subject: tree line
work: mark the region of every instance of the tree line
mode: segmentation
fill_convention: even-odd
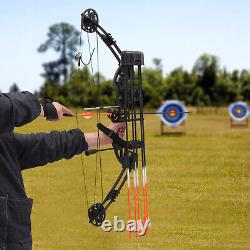
[[[232,102],[241,100],[246,101],[250,101],[250,70],[245,69],[241,70],[234,69],[231,73],[225,68],[221,68],[218,56],[204,53],[194,63],[193,67],[189,72],[182,67],[177,68],[165,75],[163,71],[163,67],[161,59],[157,58],[153,59],[153,67],[143,67],[142,72],[142,79],[144,98],[144,106],[151,108],[157,108],[163,100],[172,99],[177,99],[185,102],[186,105],[199,106],[226,106]],[[80,32],[75,29],[72,25],[65,23],[60,23],[51,26],[47,35],[48,39],[38,47],[38,52],[43,53],[52,48],[59,56],[57,60],[49,62],[43,64],[43,72],[41,75],[44,79],[44,83],[36,93],[39,97],[47,97],[62,103],[68,106],[83,106],[114,105],[116,100],[112,80],[108,79],[99,72],[93,75],[87,66],[80,69],[73,66],[74,57],[79,41]],[[18,91],[17,83],[12,85],[10,91]],[[96,84],[97,80],[99,84]]]

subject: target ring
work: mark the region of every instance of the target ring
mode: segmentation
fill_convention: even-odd
[[[238,121],[242,121],[246,119],[249,115],[249,109],[247,103],[243,102],[238,102],[231,104],[229,107],[229,113],[232,119]]]
[[[184,122],[187,117],[187,111],[185,106],[180,101],[176,100],[168,100],[170,101],[165,101],[159,109],[158,112],[162,114],[158,115],[160,116],[161,121],[165,124],[170,127],[176,127],[180,125]]]

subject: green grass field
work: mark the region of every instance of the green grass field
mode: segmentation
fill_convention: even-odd
[[[186,125],[186,136],[179,137],[159,136],[160,127],[158,118],[154,116],[146,117],[147,167],[148,179],[150,215],[152,226],[147,236],[137,239],[128,240],[127,232],[121,233],[113,232],[107,233],[98,228],[94,227],[88,223],[83,185],[83,178],[80,157],[75,157],[68,161],[64,160],[42,167],[25,171],[24,176],[25,185],[28,195],[34,199],[33,213],[32,217],[34,249],[60,250],[69,249],[122,249],[239,249],[250,249],[250,128],[229,128],[229,118],[226,111],[195,113],[188,117]],[[39,118],[34,122],[16,131],[24,133],[55,130],[66,130],[77,127],[73,118],[66,118],[56,123],[49,123]],[[112,152],[102,154],[104,186],[105,191],[110,188],[120,169]],[[108,211],[107,218],[117,215],[121,218],[127,219],[127,191],[125,187],[117,200]],[[95,163],[95,157],[84,157],[89,198],[92,203],[94,181]],[[95,130],[96,119],[91,120],[81,120],[80,127],[83,131],[91,131]]]

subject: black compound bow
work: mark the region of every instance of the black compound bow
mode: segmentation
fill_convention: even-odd
[[[129,178],[129,174],[133,169],[138,174],[138,169],[140,164],[142,168],[143,187],[146,183],[146,161],[144,128],[143,105],[141,68],[144,63],[144,56],[142,52],[136,51],[121,51],[113,37],[100,26],[97,12],[92,9],[86,9],[81,15],[81,29],[88,33],[96,33],[108,47],[118,62],[118,68],[113,79],[113,85],[115,89],[117,98],[117,108],[113,109],[109,117],[113,123],[123,122],[126,126],[125,133],[125,139],[121,139],[118,135],[101,123],[97,123],[97,128],[113,140],[112,148],[104,149],[97,148],[85,152],[86,155],[91,155],[103,151],[113,149],[118,162],[121,164],[121,170],[115,182],[106,196],[101,202],[91,205],[88,209],[89,222],[96,226],[100,226],[105,219],[107,209],[115,201],[126,181],[130,182]],[[144,218],[148,219],[147,208],[147,194],[144,193]],[[79,63],[81,55],[76,58]],[[138,176],[136,178],[138,182]]]

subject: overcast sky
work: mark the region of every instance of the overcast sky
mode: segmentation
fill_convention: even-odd
[[[153,57],[161,58],[164,66],[164,72],[167,73],[180,65],[186,69],[190,70],[198,56],[205,52],[217,55],[220,59],[221,66],[229,70],[236,69],[250,69],[250,1],[244,0],[235,1],[217,0],[204,1],[192,0],[188,1],[148,0],[117,0],[113,1],[87,0],[11,0],[0,2],[0,29],[1,33],[0,46],[0,68],[1,72],[0,81],[0,89],[7,92],[11,84],[15,81],[22,90],[33,91],[41,86],[43,79],[39,76],[42,71],[42,63],[56,59],[56,54],[51,52],[47,54],[39,54],[37,50],[38,46],[45,41],[48,27],[56,23],[67,22],[80,29],[80,14],[88,7],[94,8],[98,12],[100,23],[117,41],[122,50],[139,50],[144,52],[146,66],[152,66]],[[115,71],[117,64],[110,52],[105,46],[99,45],[100,71],[106,76],[111,78]],[[84,44],[81,49],[88,61],[88,48]],[[86,40],[85,33],[82,40]]]

